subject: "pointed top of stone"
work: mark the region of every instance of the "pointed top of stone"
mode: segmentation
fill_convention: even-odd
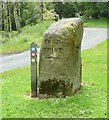
[[[53,24],[46,30],[45,34],[49,33],[50,34],[58,34],[61,30],[63,27],[64,26],[70,24],[72,24],[78,26],[81,22],[82,24],[82,19],[78,18],[68,18],[70,19],[66,19],[60,20]]]

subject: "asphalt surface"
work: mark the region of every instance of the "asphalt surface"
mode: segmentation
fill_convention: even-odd
[[[11,55],[4,56],[0,56],[0,73],[10,70],[17,68],[21,68],[27,66],[31,65],[30,64],[30,51],[26,51],[24,52],[19,54]],[[90,49],[94,47],[107,39],[107,29],[105,28],[84,28],[84,32],[83,36],[81,49],[84,50]],[[38,49],[38,62],[39,60],[39,55],[40,49]]]

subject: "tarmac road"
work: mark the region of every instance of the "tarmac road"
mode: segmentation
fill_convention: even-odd
[[[0,73],[10,70],[17,68],[21,68],[27,66],[31,65],[30,64],[30,51],[25,51],[25,52],[18,54],[4,56],[0,56]],[[84,31],[82,43],[82,48],[80,49],[85,50],[90,49],[94,47],[102,42],[107,39],[107,29],[105,28],[84,28]],[[39,53],[40,49],[38,49],[38,62],[39,60]]]

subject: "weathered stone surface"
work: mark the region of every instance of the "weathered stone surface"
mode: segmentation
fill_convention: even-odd
[[[81,64],[82,66],[81,59],[81,42],[83,34],[83,23],[81,19],[77,18],[71,18],[69,19],[61,20],[51,25],[45,33],[43,37],[41,49],[40,53],[39,72],[38,80],[39,82],[39,94],[45,94],[59,97],[71,95],[75,92],[80,88],[81,78]]]

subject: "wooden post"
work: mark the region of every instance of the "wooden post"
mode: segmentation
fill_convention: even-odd
[[[31,53],[30,52],[31,56],[31,97],[37,97],[37,44],[34,43],[34,41],[31,45],[30,49]]]

